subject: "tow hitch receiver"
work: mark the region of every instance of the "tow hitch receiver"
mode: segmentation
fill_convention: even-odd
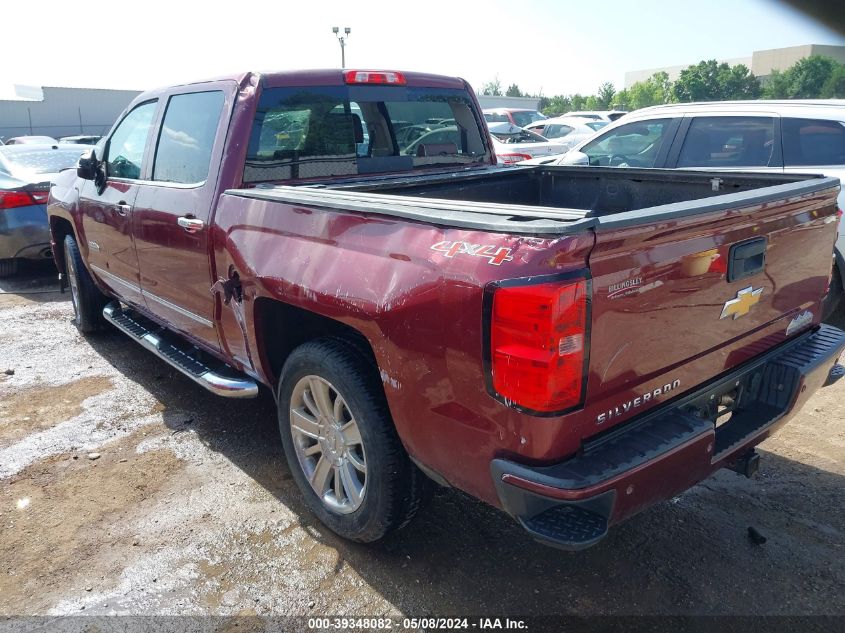
[[[759,469],[760,456],[755,450],[751,449],[739,457],[730,468],[732,470],[750,479]]]

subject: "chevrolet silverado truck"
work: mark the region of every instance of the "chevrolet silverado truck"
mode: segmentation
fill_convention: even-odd
[[[633,169],[497,166],[484,119],[470,86],[460,79],[411,72],[327,70],[250,74],[150,91],[137,97],[94,150],[52,184],[48,212],[56,263],[71,292],[77,329],[85,335],[110,324],[214,394],[232,398],[253,398],[263,385],[274,393],[282,442],[291,472],[310,509],[336,534],[367,543],[409,522],[436,483],[456,487],[511,514],[536,540],[565,549],[582,549],[603,539],[609,527],[656,502],[678,494],[724,466],[750,475],[758,463],[753,448],[788,420],[838,369],[845,333],[819,322],[837,233],[839,180],[821,176]],[[417,137],[446,125],[459,130],[450,142],[416,143]]]

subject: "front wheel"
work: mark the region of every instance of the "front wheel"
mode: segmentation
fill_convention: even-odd
[[[71,292],[71,297],[74,309],[74,324],[80,332],[87,334],[102,328],[105,323],[101,312],[109,299],[96,286],[84,265],[76,240],[72,235],[66,235],[64,243],[65,268]]]
[[[278,391],[278,419],[286,457],[294,479],[312,512],[329,528],[344,538],[361,542],[373,542],[409,522],[431,490],[431,482],[410,460],[399,439],[390,416],[380,382],[373,366],[356,347],[337,339],[322,339],[301,345],[291,354],[283,368]]]

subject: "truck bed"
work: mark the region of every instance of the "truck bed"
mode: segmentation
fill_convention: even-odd
[[[815,175],[720,172],[703,173],[653,169],[619,169],[554,166],[533,166],[523,168],[474,170],[468,173],[373,178],[366,181],[338,181],[297,186],[265,185],[254,188],[227,190],[229,195],[388,215],[445,226],[530,235],[566,235],[596,227],[615,228],[684,217],[726,209],[754,205],[815,192],[838,185],[836,179]]]

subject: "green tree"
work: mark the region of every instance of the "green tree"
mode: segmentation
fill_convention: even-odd
[[[544,97],[546,103],[541,102],[540,106],[541,110],[544,114],[562,114],[571,110],[572,108],[570,97],[565,95],[557,95],[550,98]]]
[[[616,93],[615,87],[609,82],[604,82],[599,88],[596,95],[597,109],[606,110],[610,108],[613,98]]]
[[[589,110],[596,110],[600,109],[599,104],[598,98],[594,95],[590,95],[586,97],[584,105],[584,109]]]
[[[730,67],[726,64],[722,64],[719,68],[718,78],[721,88],[723,100],[756,99],[760,97],[761,91],[760,83],[753,73],[743,64],[738,64]]]
[[[820,98],[826,83],[833,75],[837,67],[842,66],[833,59],[817,55],[813,55],[798,61],[784,73],[788,83],[787,92],[788,98]]]
[[[493,80],[484,83],[482,87],[481,94],[491,96],[501,96],[502,94],[501,83],[497,75]]]
[[[570,101],[570,107],[568,111],[578,111],[588,109],[586,105],[587,98],[577,92],[569,97]]]
[[[505,96],[512,97],[521,97],[526,96],[520,89],[517,84],[514,83],[509,86],[505,92]]]
[[[655,105],[660,105],[673,102],[672,84],[666,72],[661,71],[653,75],[644,81],[636,82],[626,90],[627,97],[624,109],[628,109],[632,110]],[[622,107],[621,102],[618,107]]]
[[[824,83],[820,97],[825,98],[845,98],[845,65],[839,64],[833,71],[828,80]]]
[[[623,89],[618,91],[613,98],[611,105],[611,109],[627,110],[631,109],[630,104],[630,94],[627,89]]]
[[[786,99],[789,95],[789,86],[790,80],[788,75],[777,70],[773,70],[765,82],[762,88],[762,97],[768,99]]]

